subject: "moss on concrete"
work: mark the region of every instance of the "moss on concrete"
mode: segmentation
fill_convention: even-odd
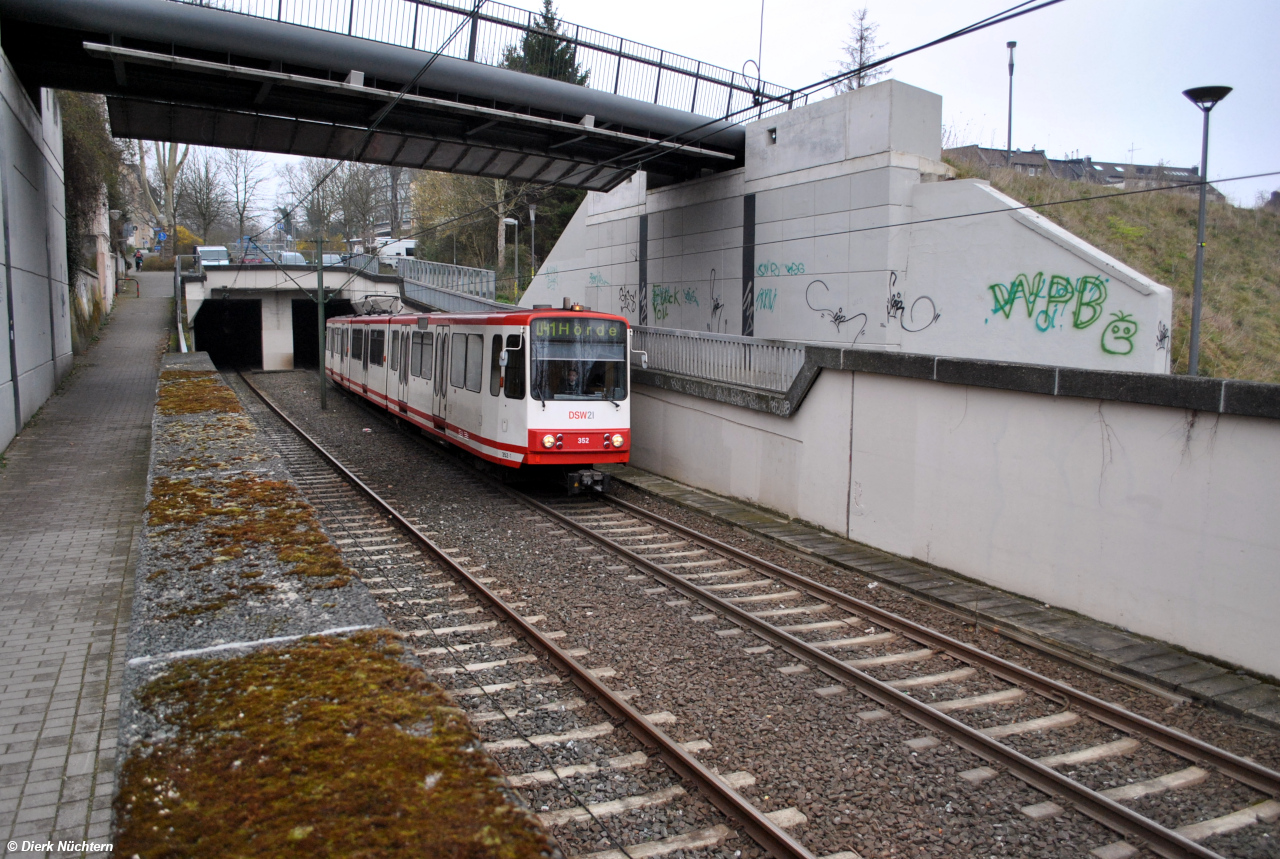
[[[512,804],[501,787],[500,772],[484,753],[463,714],[439,688],[399,660],[400,647],[387,630],[340,638],[309,639],[289,648],[264,650],[241,658],[179,662],[139,692],[139,705],[163,716],[173,737],[135,747],[124,764],[117,801],[117,854],[146,857],[426,857],[518,859],[547,855],[550,847],[533,817]]]

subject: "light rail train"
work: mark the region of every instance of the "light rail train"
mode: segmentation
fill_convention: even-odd
[[[492,463],[528,472],[562,475],[571,493],[587,488],[607,490],[609,477],[590,466],[596,463],[627,463],[631,449],[630,396],[631,331],[625,318],[566,303],[563,309],[540,308],[476,313],[402,313],[337,317],[327,320],[325,366],[328,379],[427,433]]]

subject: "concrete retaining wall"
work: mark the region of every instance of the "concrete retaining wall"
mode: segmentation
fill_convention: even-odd
[[[1280,515],[1280,420],[1138,403],[1051,395],[824,368],[800,410],[791,419],[650,386],[637,386],[633,408],[634,465],[713,491],[762,505],[885,550],[922,561],[1264,673],[1280,676]]]
[[[73,363],[65,228],[61,115],[53,91],[43,90],[34,104],[5,57],[0,63],[0,214],[3,246],[0,261],[0,318],[6,331],[0,351],[0,450],[4,449],[51,394]]]
[[[590,193],[520,302],[559,305],[565,296],[597,309],[624,314],[635,324],[906,352],[1121,371],[1169,372],[1168,339],[1172,292],[976,180],[947,181],[952,170],[940,160],[941,97],[897,81],[888,81],[748,124],[745,164],[738,170],[658,189],[646,189],[643,173],[607,194]]]

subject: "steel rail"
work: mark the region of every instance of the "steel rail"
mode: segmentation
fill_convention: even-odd
[[[567,674],[578,688],[591,697],[614,718],[620,720],[641,743],[658,754],[680,777],[694,784],[710,802],[742,828],[761,848],[778,859],[815,859],[814,855],[762,812],[597,679],[590,671],[543,634],[497,595],[455,562],[434,543],[285,414],[266,394],[242,374],[243,381],[274,413],[346,480],[395,521],[408,537],[427,550],[518,631],[520,636],[542,651],[552,663]]]
[[[933,630],[738,549],[620,499],[608,498],[608,503],[678,533],[708,549],[725,554],[740,562],[758,566],[812,597],[829,601],[850,612],[861,615],[914,641],[980,667],[998,677],[1074,707],[1086,714],[1125,733],[1141,737],[1179,756],[1214,767],[1228,777],[1280,799],[1280,773],[1204,742],[1178,730],[1133,713],[1033,671]]]
[[[945,735],[959,746],[1001,767],[1041,792],[1064,799],[1086,815],[1123,836],[1135,838],[1161,856],[1171,859],[1194,856],[1203,859],[1223,859],[1220,855],[1102,795],[1027,756],[992,739],[973,728],[900,691],[759,618],[720,597],[689,582],[626,547],[616,544],[549,506],[526,496],[520,496],[525,503],[630,561],[682,593],[719,612],[796,657],[813,663],[824,673],[851,686],[882,705],[890,707],[925,728]]]

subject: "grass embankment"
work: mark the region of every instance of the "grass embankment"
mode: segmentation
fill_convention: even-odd
[[[115,803],[117,853],[142,857],[447,857],[451,859],[534,859],[551,852],[535,817],[515,806],[502,788],[501,776],[466,720],[444,692],[407,661],[394,633],[380,629],[339,637],[313,637],[243,655],[172,662],[133,696],[153,727],[128,750]],[[166,588],[160,623],[181,625],[213,621],[247,597],[260,598],[277,590],[283,576],[296,578],[303,590],[338,594],[353,576],[292,484],[238,469],[260,457],[243,447],[253,428],[232,391],[211,371],[168,371],[161,376],[157,413],[168,420],[157,427],[159,441],[171,447],[172,458],[156,464],[172,473],[154,476],[147,525],[160,568],[146,580]]]
[[[990,180],[995,188],[1028,205],[1083,198],[1088,201],[1038,208],[1039,213],[1135,269],[1174,290],[1172,355],[1175,374],[1187,371],[1198,209],[1198,194],[1168,190],[1122,196],[1104,187],[1043,177],[1033,177],[1007,170],[987,170],[953,162],[961,178],[977,177]],[[1199,375],[1280,383],[1280,213],[1210,202],[1208,208]]]

